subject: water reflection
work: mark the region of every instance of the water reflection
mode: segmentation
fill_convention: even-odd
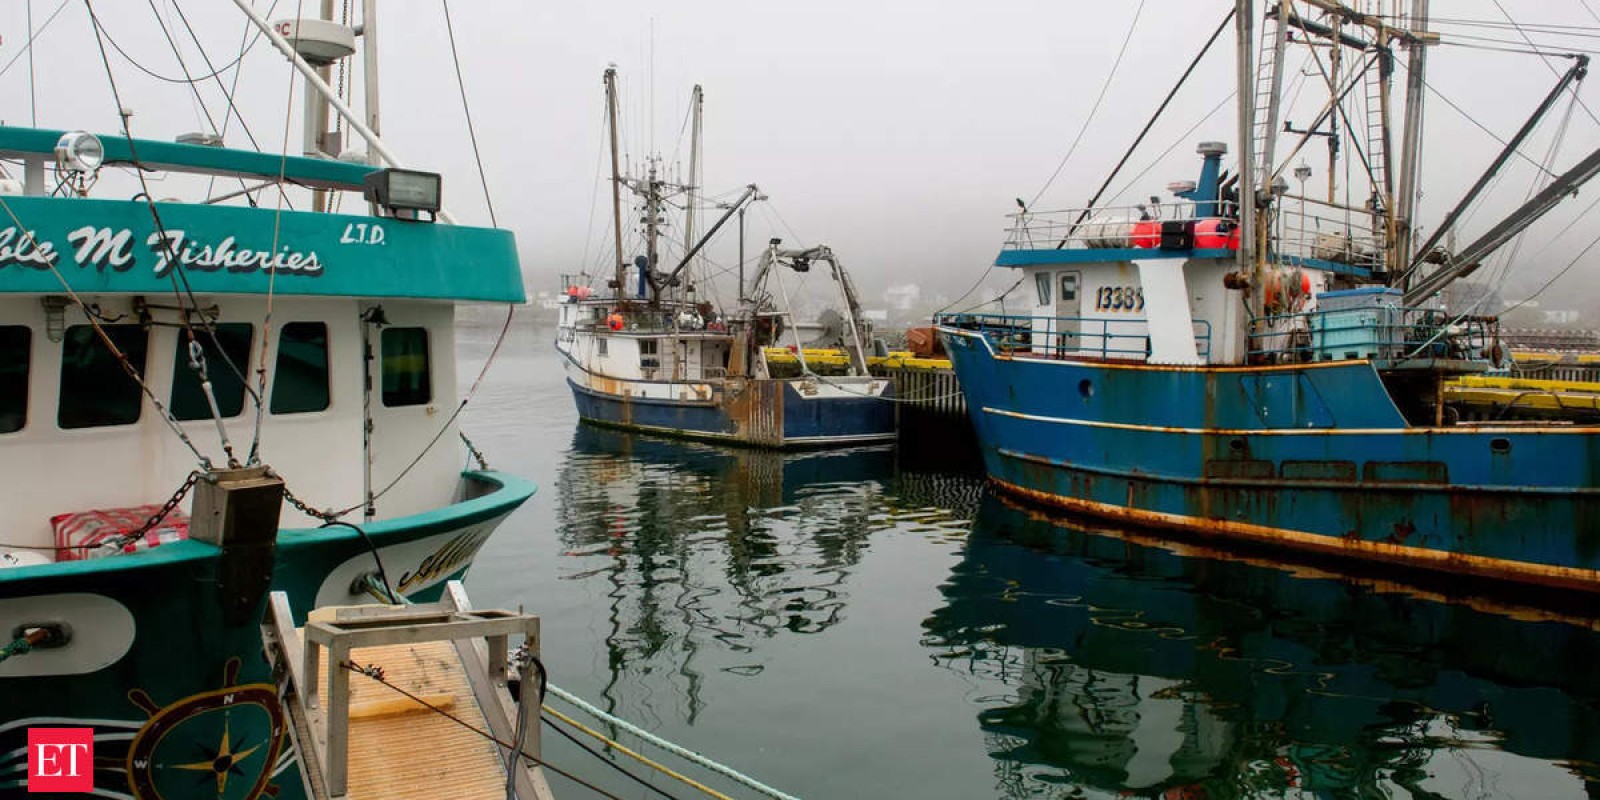
[[[1586,797],[1600,789],[1600,674],[1594,670],[1600,637],[1585,622],[1524,620],[1353,583],[1232,560],[1185,557],[1118,536],[1086,534],[986,497],[960,563],[943,588],[946,603],[925,622],[926,643],[940,665],[980,680],[978,720],[994,767],[998,792],[1005,797],[1081,796],[1082,787],[1149,797]]]
[[[941,530],[958,537],[967,527],[981,487],[976,479],[897,470],[893,447],[796,454],[708,446],[578,425],[557,486],[558,536],[571,563],[568,580],[605,582],[608,607],[606,702],[615,704],[623,693],[653,715],[652,701],[683,703],[681,714],[691,725],[702,710],[705,669],[753,676],[763,669],[752,653],[760,641],[782,635],[820,633],[839,623],[848,609],[847,580],[869,546],[872,533],[891,528]]]

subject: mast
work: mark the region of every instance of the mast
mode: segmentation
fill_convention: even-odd
[[[308,77],[305,91],[304,130],[303,152],[308,156],[321,157],[326,155],[326,137],[328,118],[328,103],[316,90]],[[312,193],[313,210],[319,212],[327,210],[328,191],[316,188]],[[332,20],[334,11],[334,0],[321,0],[319,20]],[[330,65],[322,64],[315,68],[320,79],[326,84],[332,74]]]
[[[1240,244],[1237,255],[1239,271],[1243,274],[1252,274],[1256,267],[1256,216],[1254,164],[1254,97],[1251,49],[1252,44],[1253,12],[1251,0],[1236,0],[1235,24],[1236,38],[1237,119],[1239,144],[1238,165]]]
[[[689,252],[695,240],[695,211],[697,190],[700,186],[699,161],[701,145],[701,132],[703,97],[702,87],[697,83],[693,88],[691,99],[692,126],[689,171],[686,189],[687,198],[684,231],[684,252]]]
[[[647,241],[645,273],[652,293],[651,301],[653,306],[659,304],[661,294],[664,284],[657,283],[655,276],[658,254],[659,223],[661,211],[661,183],[657,180],[657,162],[651,158],[647,174],[645,198],[646,228],[646,237]]]
[[[1394,258],[1389,265],[1390,274],[1397,275],[1408,270],[1410,263],[1417,175],[1419,168],[1420,136],[1423,120],[1423,104],[1425,88],[1425,66],[1427,45],[1414,39],[1410,47],[1399,186],[1396,200]],[[1411,27],[1413,33],[1425,33],[1428,25],[1428,0],[1413,0]]]
[[[616,296],[619,300],[625,296],[625,261],[622,240],[620,189],[621,183],[618,154],[616,68],[608,67],[604,74],[604,83],[606,91],[609,130],[615,254],[616,262],[614,281]]]
[[[362,20],[363,86],[367,126],[377,135],[381,132],[379,120],[379,88],[377,26],[377,0],[362,0]],[[374,165],[381,164],[378,154],[372,152],[368,152],[368,163]]]

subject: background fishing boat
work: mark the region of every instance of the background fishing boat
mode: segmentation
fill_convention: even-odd
[[[1580,54],[1463,199],[1422,236],[1417,199],[1427,52],[1440,38],[1428,30],[1426,1],[1396,17],[1320,0],[1236,5],[1195,59],[1196,64],[1231,22],[1237,41],[1238,145],[1203,141],[1197,179],[1168,184],[1170,195],[1131,208],[1098,205],[1110,178],[1085,208],[1046,213],[1023,206],[995,264],[1020,270],[1026,314],[944,314],[939,327],[964,390],[991,479],[1016,494],[1076,511],[1192,534],[1474,577],[1587,591],[1600,590],[1600,484],[1595,483],[1597,429],[1560,424],[1503,425],[1460,422],[1441,399],[1444,382],[1504,363],[1496,319],[1474,302],[1449,305],[1441,293],[1600,171],[1600,150],[1567,167],[1546,164],[1549,180],[1504,218],[1460,248],[1449,234],[1547,113],[1561,102],[1573,104],[1588,61]],[[1291,54],[1306,51],[1312,75],[1302,83],[1311,120],[1303,128],[1287,124]],[[1311,167],[1293,160],[1327,146],[1326,197],[1310,196]],[[1404,113],[1390,107],[1400,91],[1393,66],[1405,63]]]
[[[694,133],[688,183],[675,185],[661,178],[659,161],[650,160],[644,178],[628,178],[618,173],[615,69],[605,72],[611,133],[614,269],[603,287],[590,287],[588,275],[563,275],[556,348],[564,357],[569,382],[579,414],[586,422],[731,443],[780,448],[841,446],[893,440],[896,420],[891,381],[868,374],[867,355],[874,341],[849,274],[829,247],[783,248],[777,238],[767,243],[748,282],[744,276],[743,213],[750,203],[764,198],[754,184],[745,188],[701,237],[695,230],[700,94],[697,86],[692,104]],[[740,247],[736,298],[724,308],[715,302],[712,279],[695,262],[713,236],[735,215],[739,216]],[[806,274],[815,266],[825,267],[843,311],[830,309],[820,325],[799,316],[781,273]],[[667,270],[665,227],[669,196],[682,195],[685,212],[682,259]],[[640,198],[640,254],[630,263],[626,258],[621,189],[627,188]],[[807,363],[802,352],[807,345],[838,347],[849,356],[838,370]],[[798,357],[797,369],[776,368],[766,357],[766,348],[788,344]],[[817,338],[801,339],[805,327]]]

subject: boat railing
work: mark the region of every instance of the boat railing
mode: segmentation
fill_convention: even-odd
[[[1229,203],[1178,201],[1127,206],[1031,211],[1010,214],[1005,250],[1075,249],[1238,249],[1237,214]],[[1384,255],[1383,236],[1373,230],[1371,216],[1311,199],[1294,198],[1279,204],[1273,227],[1272,248],[1273,256],[1341,263],[1368,268],[1380,267]]]
[[[1372,228],[1372,216],[1314,199],[1295,196],[1280,198],[1273,234],[1273,255],[1306,258],[1376,269],[1382,266],[1385,252],[1383,235]]]
[[[957,313],[936,315],[934,324],[981,333],[998,354],[1031,354],[1050,358],[1085,357],[1113,360],[1146,361],[1151,353],[1151,341],[1146,321],[1082,317],[1054,317],[990,314]],[[1212,332],[1209,320],[1194,320],[1193,325],[1197,355],[1204,361],[1210,361]]]
[[[1387,304],[1362,307],[1312,310],[1253,318],[1247,338],[1247,350],[1251,362],[1300,362],[1369,359],[1385,361],[1460,360],[1471,361],[1494,360],[1492,350],[1498,341],[1498,320],[1494,317],[1454,316],[1440,309]]]
[[[1196,203],[1188,201],[1173,201],[1168,203],[1019,212],[1007,216],[1009,222],[1005,247],[1009,250],[1159,248],[1163,222],[1193,222],[1207,218],[1196,214]],[[1218,203],[1207,203],[1207,213],[1214,214]]]

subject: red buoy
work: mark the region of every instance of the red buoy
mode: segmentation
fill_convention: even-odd
[[[607,317],[607,321],[608,327],[613,331],[618,331],[622,329],[624,324],[624,318],[619,314],[613,313]]]

